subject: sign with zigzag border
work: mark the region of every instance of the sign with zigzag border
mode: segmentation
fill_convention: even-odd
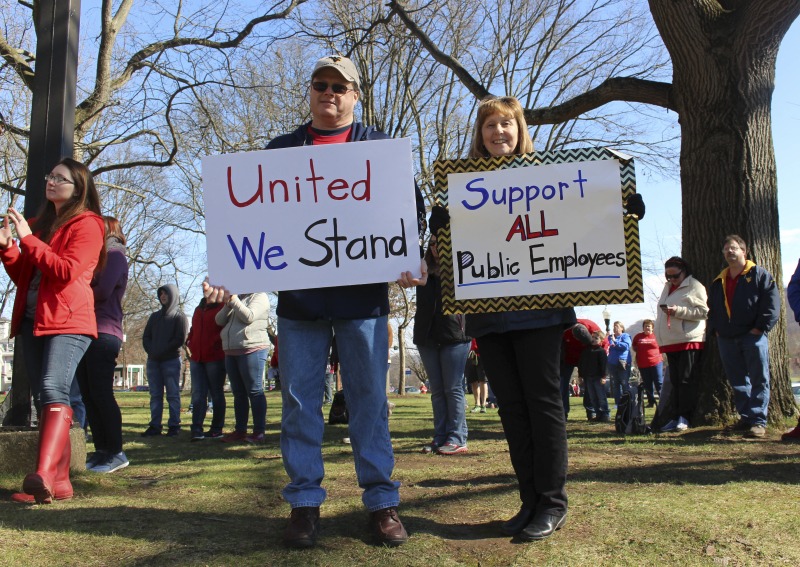
[[[637,217],[624,214],[623,205],[635,191],[635,171],[633,158],[606,148],[583,148],[490,158],[443,160],[434,162],[435,200],[449,209],[451,222],[437,233],[443,301],[443,312],[447,314],[493,312],[589,305],[636,303],[644,300]]]

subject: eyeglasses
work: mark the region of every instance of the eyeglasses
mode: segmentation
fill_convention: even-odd
[[[682,274],[682,271],[675,274],[669,274],[665,273],[665,278],[668,280],[676,280],[680,278]]]
[[[345,94],[350,91],[356,91],[343,84],[335,83],[329,83],[321,81],[315,81],[311,83],[312,88],[316,91],[322,93],[326,92],[329,86],[334,94],[339,95]]]
[[[45,182],[50,182],[56,185],[61,185],[66,183],[73,184],[74,182],[62,176],[58,175],[49,174],[44,176]]]

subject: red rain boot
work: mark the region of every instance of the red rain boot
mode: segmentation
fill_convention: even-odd
[[[68,436],[60,461],[57,466],[57,476],[54,485],[55,492],[54,497],[57,500],[65,500],[73,498],[73,488],[69,477],[71,457],[71,441]],[[35,501],[34,495],[24,493],[16,493],[12,494],[12,501],[20,503],[33,504]],[[51,503],[52,501],[48,502],[43,503]]]
[[[69,431],[72,421],[72,408],[67,404],[49,404],[42,407],[39,441],[39,449],[37,471],[26,476],[23,482],[23,491],[27,494],[33,496],[36,503],[51,503],[53,498],[59,495],[66,498],[66,493],[72,494],[72,488],[69,479],[69,457],[71,450]],[[62,495],[57,491],[57,487],[65,491]]]
[[[800,421],[798,421],[798,425],[795,428],[788,432],[783,434],[781,438],[782,441],[796,442],[800,442]]]

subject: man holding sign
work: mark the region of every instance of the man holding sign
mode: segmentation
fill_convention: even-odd
[[[281,447],[284,466],[291,480],[282,493],[293,509],[283,537],[284,543],[291,547],[310,547],[315,545],[319,530],[319,508],[327,495],[321,484],[324,474],[321,450],[324,426],[321,409],[327,357],[334,333],[337,341],[349,414],[350,436],[358,481],[363,491],[362,501],[370,512],[370,525],[379,543],[394,546],[404,543],[408,536],[397,514],[399,483],[391,481],[394,459],[388,425],[388,413],[385,385],[388,311],[388,283],[280,291],[277,309],[283,408],[281,434]],[[384,133],[354,121],[354,109],[360,95],[360,80],[355,64],[345,57],[333,56],[319,59],[312,73],[309,93],[312,121],[291,133],[280,136],[268,144],[268,149],[388,139]],[[423,264],[420,279],[404,273],[404,284],[423,284],[428,274]],[[424,219],[424,205],[418,189],[416,197],[418,219]]]

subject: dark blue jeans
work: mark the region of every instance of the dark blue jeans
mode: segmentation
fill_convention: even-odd
[[[749,333],[731,338],[717,337],[717,343],[725,371],[734,393],[734,403],[742,419],[748,423],[765,426],[767,421],[768,407],[770,396],[770,380],[768,350],[768,341],[766,333],[757,336]]]
[[[226,412],[226,401],[224,391],[224,384],[226,375],[225,360],[221,360],[204,362],[190,361],[190,371],[192,379],[192,430],[202,432],[204,420],[208,409],[208,398],[210,394],[213,407],[213,414],[210,429],[212,433],[223,432]]]
[[[641,377],[644,383],[646,393],[648,398],[648,402],[653,403],[655,402],[655,394],[660,395],[663,382],[663,363],[660,361],[657,365],[643,368],[639,368]]]
[[[76,376],[84,402],[87,420],[92,432],[92,439],[96,450],[116,454],[122,451],[122,427],[121,412],[113,391],[116,359],[121,347],[121,340],[113,335],[101,333],[91,343],[78,367]]]
[[[594,409],[598,418],[609,418],[609,409],[607,401],[605,385],[602,382],[602,377],[588,377],[584,379],[584,385],[586,392],[586,397],[590,398],[590,403]]]
[[[611,390],[616,404],[618,405],[623,393],[629,392],[630,386],[630,380],[631,368],[630,364],[626,364],[624,369],[620,363],[609,363],[607,366],[608,375],[611,383]]]

